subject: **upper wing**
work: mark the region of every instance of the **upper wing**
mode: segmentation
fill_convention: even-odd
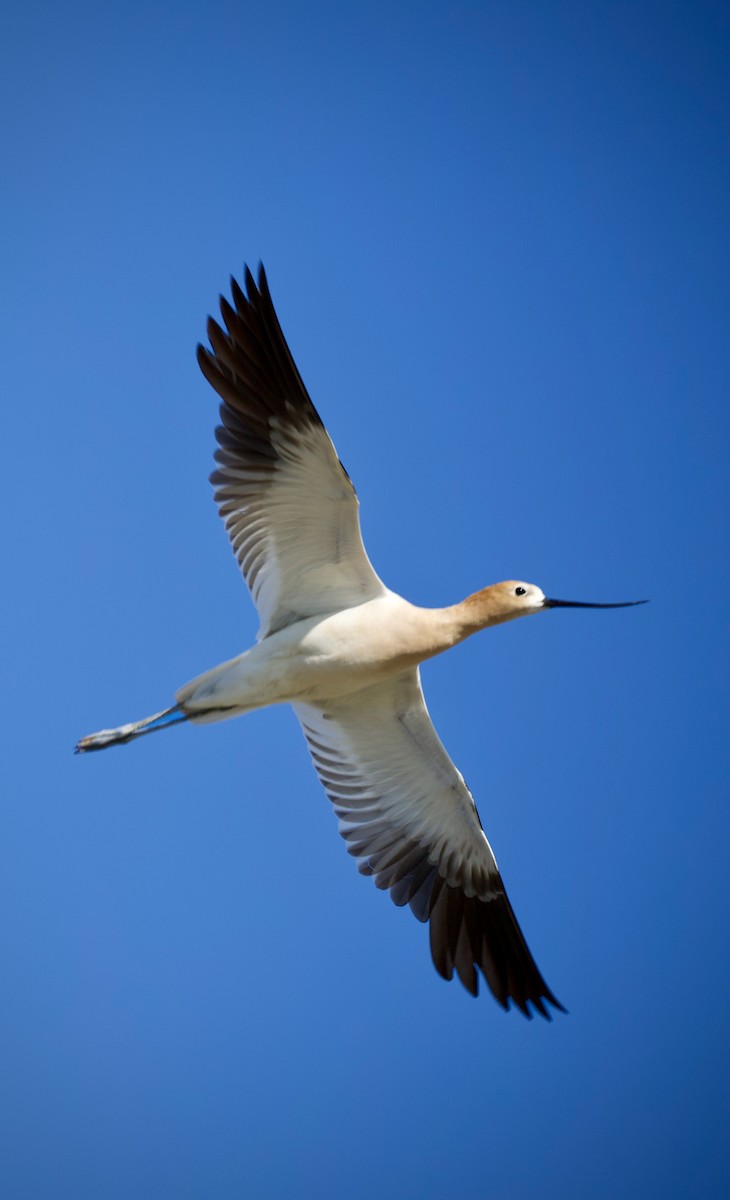
[[[283,335],[271,299],[264,271],[260,266],[258,288],[246,267],[246,296],[233,278],[231,284],[235,310],[221,297],[220,306],[227,333],[211,318],[207,328],[212,350],[198,346],[198,360],[203,373],[222,399],[216,457],[219,467],[212,476],[217,504],[260,616],[262,637],[303,617],[356,605],[386,591],[367,558],[361,538],[357,496],[304,386]]]
[[[438,737],[427,712],[417,669],[409,669],[401,675],[349,696],[314,705],[298,703],[294,705],[318,773],[338,817],[341,832],[362,873],[372,875],[378,888],[388,889],[396,905],[408,903],[419,920],[430,920],[430,943],[434,963],[441,976],[451,980],[455,969],[462,983],[475,996],[478,991],[477,966],[481,969],[494,996],[507,1009],[511,1000],[529,1017],[529,1002],[546,1018],[550,1015],[545,1002],[562,1009],[544,981],[528,949],[504,889],[492,850],[483,832],[473,798]]]

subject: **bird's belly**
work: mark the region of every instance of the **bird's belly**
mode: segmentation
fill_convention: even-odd
[[[410,665],[415,665],[415,661],[407,656],[380,658],[353,653],[334,656],[320,655],[306,656],[292,665],[287,672],[287,700],[313,700],[324,699],[348,694],[372,685],[400,672]]]
[[[384,622],[376,604],[334,615],[317,623],[302,637],[292,663],[292,682],[298,699],[315,699],[347,694],[378,682],[422,661],[427,655],[409,627],[391,619]]]

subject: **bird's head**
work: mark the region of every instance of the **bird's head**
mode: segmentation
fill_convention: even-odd
[[[632,606],[645,603],[645,600],[606,603],[570,601],[548,598],[539,586],[524,581],[510,580],[492,585],[469,597],[463,602],[467,624],[475,628],[484,628],[552,608],[614,608]]]
[[[488,601],[493,617],[491,623],[499,623],[541,611],[548,603],[544,592],[536,585],[524,581],[511,580],[498,583],[486,589],[481,593]]]

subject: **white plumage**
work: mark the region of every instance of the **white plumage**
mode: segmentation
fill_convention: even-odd
[[[208,327],[211,349],[197,348],[201,370],[222,399],[214,495],[260,617],[259,639],[251,649],[180,688],[174,706],[145,720],[89,735],[78,743],[79,752],[102,749],[186,721],[217,721],[274,703],[291,702],[300,721],[318,774],[335,809],[341,832],[364,874],[429,925],[432,956],[437,970],[448,980],[456,973],[466,988],[476,996],[480,970],[500,1005],[549,1016],[548,1005],[561,1008],[536,967],[514,915],[471,794],[435,732],[422,695],[418,665],[480,629],[556,606],[584,606],[549,599],[534,585],[512,581],[494,585],[450,607],[432,610],[415,606],[386,588],[371,566],[362,543],[356,494],[305,388],[283,337],[261,266],[258,287],[247,269],[245,294],[232,279],[233,306],[220,299],[225,331],[211,319]]]

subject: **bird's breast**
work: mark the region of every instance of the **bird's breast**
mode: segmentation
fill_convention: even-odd
[[[453,644],[453,639],[439,618],[440,610],[419,609],[393,593],[358,606],[308,622],[309,627],[302,637],[296,652],[301,661],[302,672],[310,683],[325,686],[322,694],[333,695],[358,689],[414,666]]]

